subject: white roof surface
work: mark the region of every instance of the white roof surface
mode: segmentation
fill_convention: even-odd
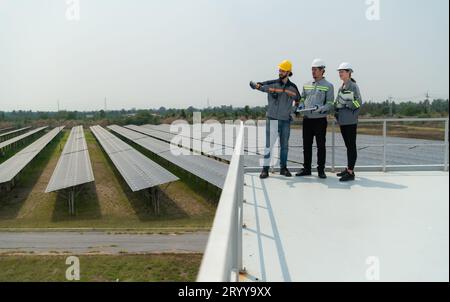
[[[255,280],[266,281],[370,281],[379,274],[379,281],[449,281],[449,174],[444,172],[392,172],[388,173],[365,172],[357,174],[357,182],[341,184],[334,175],[322,181],[315,177],[289,179],[275,175],[261,182],[258,174],[246,174],[244,221],[247,227],[243,232],[243,263],[248,272],[245,281]]]

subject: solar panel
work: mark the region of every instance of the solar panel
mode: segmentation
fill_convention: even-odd
[[[445,146],[432,146],[435,141],[417,139],[393,137],[386,138],[388,144],[386,157],[386,160],[389,165],[414,165],[441,164],[442,160],[445,156]],[[358,147],[360,150],[358,157],[358,163],[363,166],[380,165],[383,160],[383,136],[358,134]],[[289,142],[290,148],[288,161],[290,166],[300,166],[303,161],[303,146],[301,129],[292,128]],[[259,160],[264,152],[264,148],[256,148],[257,141],[252,137],[250,138],[246,134],[244,150],[249,154],[245,158],[244,162],[246,166],[255,167],[260,165]],[[335,163],[346,163],[345,144],[337,128],[335,138],[336,143],[335,154]],[[163,137],[157,132],[170,132],[170,125],[166,124],[160,125],[144,125],[141,127],[151,129],[151,135],[159,138]],[[332,147],[327,147],[327,154],[328,163],[330,163],[333,153]],[[215,154],[214,157],[228,160],[232,157],[226,153],[225,155]],[[265,130],[263,127],[257,140],[265,140]],[[246,125],[246,130],[255,131],[255,125]],[[328,143],[332,141],[332,134],[328,131],[327,138]],[[413,147],[417,144],[424,144],[430,143],[430,146]],[[391,144],[405,144],[405,146],[395,145],[388,145]],[[275,155],[275,160],[279,160],[279,156]],[[205,132],[201,136],[205,138]],[[314,156],[313,163],[316,164]]]
[[[42,127],[35,129],[23,134],[8,140],[0,143],[0,149],[2,149],[13,144],[22,140],[32,135],[42,131],[49,127],[47,126],[43,127]]]
[[[133,192],[139,191],[145,189],[150,188],[167,183],[177,181],[179,177],[177,177],[142,154],[105,129],[100,126],[94,126],[90,128],[97,139],[115,166],[127,183]]]
[[[45,192],[47,193],[77,186],[82,184],[89,183],[94,181],[94,177],[83,128],[82,126],[72,127],[70,135],[67,141]]]
[[[134,140],[132,139],[133,135],[129,131],[131,130],[116,125],[107,127],[115,132],[132,141],[164,159],[215,186],[222,189],[228,169],[228,165],[213,159],[200,155],[177,155],[171,152],[171,147],[169,143],[150,137]],[[147,128],[136,126],[128,126],[144,133],[148,133]],[[174,145],[172,148],[176,148]]]
[[[0,134],[0,138],[2,138],[2,137],[17,133],[18,132],[22,132],[26,130],[31,129],[31,127],[29,126],[27,127],[26,127],[14,130],[4,133]]]
[[[192,143],[193,150],[200,153],[226,161],[230,161],[233,153],[234,147],[229,147],[235,144],[236,135],[233,136],[233,144],[227,145],[224,143],[212,143],[208,144],[207,135],[209,134],[202,133],[202,145],[201,149],[198,149],[197,145]],[[142,132],[157,138],[163,138],[167,136],[167,134],[161,135],[161,132],[170,132],[170,125],[163,124],[161,125],[143,125],[142,127],[131,125],[126,126],[127,128]],[[257,142],[253,142],[253,144],[246,144],[251,146],[246,148],[247,153],[244,157],[244,164],[248,167],[257,167],[261,166],[261,160],[264,149],[259,150],[255,147]],[[222,138],[226,137],[225,136],[223,128]],[[172,137],[176,135],[175,133],[171,133]],[[186,138],[192,138],[190,134]],[[237,129],[236,125],[232,126]]]
[[[9,131],[15,128],[13,127],[6,127],[8,128],[4,128],[0,129],[0,133],[3,132]]]
[[[37,155],[57,136],[64,127],[59,127],[52,130],[28,146],[6,161],[0,165],[0,183],[4,183],[12,181],[16,177],[18,173],[24,169],[34,158]]]

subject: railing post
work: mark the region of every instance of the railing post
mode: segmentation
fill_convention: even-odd
[[[238,227],[237,234],[237,266],[238,274],[243,271],[242,254],[242,243],[243,237],[242,239],[243,217],[243,186],[244,178],[243,171],[240,166],[239,173],[239,178],[240,180],[238,186],[239,184],[238,191],[239,196],[238,203],[238,210],[237,208],[238,214],[237,212],[238,216],[237,227]]]
[[[334,174],[335,170],[335,146],[335,142],[336,128],[335,130],[336,125],[336,121],[334,119],[332,122],[332,171]]]
[[[447,119],[445,123],[445,149],[444,167],[444,171],[448,172],[449,170],[449,132],[449,119]]]
[[[387,147],[387,120],[384,120],[383,123],[383,168],[382,166],[383,172],[386,172],[386,167]]]
[[[243,251],[243,247],[242,243],[243,239],[243,212],[244,190],[245,177],[244,172],[244,144],[243,139],[244,141],[244,134],[242,137],[240,153],[239,157],[239,161],[238,178],[239,178],[237,190],[239,195],[237,202],[238,206],[238,223],[237,240],[238,238],[237,247],[238,251],[237,252],[237,259],[238,279],[239,277],[239,273],[244,272],[243,261],[242,257]],[[241,123],[241,131],[245,131],[243,123]]]

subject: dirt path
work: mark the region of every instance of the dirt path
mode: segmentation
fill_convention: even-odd
[[[25,254],[101,254],[171,253],[203,253],[208,239],[209,233],[205,232],[166,235],[156,234],[151,235],[147,234],[112,234],[104,232],[22,232],[0,232],[0,255]]]

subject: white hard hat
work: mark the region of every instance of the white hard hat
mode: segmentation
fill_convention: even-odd
[[[342,70],[350,70],[352,73],[354,69],[353,68],[351,64],[347,62],[344,62],[340,64],[337,70],[339,71]]]
[[[315,59],[312,63],[312,67],[315,68],[325,68],[326,66],[326,64],[324,60],[320,59]]]

